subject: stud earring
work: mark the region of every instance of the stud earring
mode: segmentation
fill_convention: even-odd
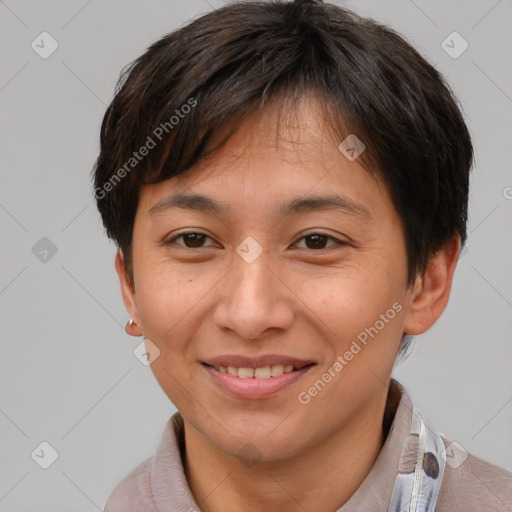
[[[140,336],[141,334],[137,328],[141,327],[140,326],[130,318],[130,321],[126,324],[125,328],[125,332],[130,335],[135,336]]]

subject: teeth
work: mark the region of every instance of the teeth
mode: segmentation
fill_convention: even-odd
[[[270,366],[266,366],[268,367],[256,368],[254,371],[254,377],[257,378],[270,378],[271,376],[271,370]]]
[[[238,371],[238,377],[241,378],[253,378],[255,373],[255,369],[251,368],[239,368]]]
[[[274,377],[282,375],[284,372],[284,366],[282,365],[272,365],[270,368],[271,376]]]
[[[259,378],[264,379],[272,377],[277,377],[283,374],[292,372],[294,369],[293,365],[273,365],[269,366],[256,368],[239,368],[231,366],[225,366],[215,367],[218,371],[242,378]]]

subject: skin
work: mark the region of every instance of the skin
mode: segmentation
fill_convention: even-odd
[[[384,442],[382,422],[390,376],[403,333],[420,334],[433,325],[447,304],[461,241],[456,235],[434,256],[424,276],[418,275],[413,286],[407,286],[407,261],[402,224],[384,184],[341,153],[324,126],[317,103],[303,101],[297,108],[296,122],[288,121],[276,140],[277,115],[270,110],[250,116],[223,148],[178,177],[142,188],[133,233],[133,283],[124,264],[122,252],[118,250],[115,261],[126,309],[136,324],[129,329],[130,334],[151,340],[162,351],[151,367],[158,382],[185,420],[185,470],[192,493],[203,512],[236,510],[333,511],[347,501],[368,474]],[[264,353],[288,354],[317,362],[315,366],[294,384],[273,397],[257,400],[243,400],[226,395],[213,381],[200,362],[221,354],[257,355]],[[326,372],[364,329],[371,326],[397,302],[403,308],[306,406],[296,398]],[[298,197],[336,191],[366,207],[370,217],[339,210],[308,211],[283,217],[275,212],[275,205]],[[200,193],[232,207],[230,215],[173,208],[152,216],[148,210],[161,199],[178,192]],[[249,264],[234,251],[247,236],[254,237],[264,252]],[[203,233],[206,238],[182,237],[167,246],[164,242],[186,231]],[[244,447],[257,459],[250,464],[237,453]],[[332,238],[311,240],[314,233]]]

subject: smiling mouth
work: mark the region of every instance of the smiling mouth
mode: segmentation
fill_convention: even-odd
[[[223,366],[218,366],[202,363],[205,366],[212,368],[221,373],[225,373],[243,379],[267,379],[279,377],[284,374],[290,373],[301,370],[302,370],[315,364],[313,363],[295,366],[293,365],[283,365],[277,364],[254,368],[245,367]]]

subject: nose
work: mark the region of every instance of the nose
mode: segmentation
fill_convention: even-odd
[[[294,307],[293,294],[282,278],[279,277],[277,268],[271,267],[264,251],[256,260],[249,262],[236,255],[233,269],[225,276],[223,290],[214,314],[214,324],[223,331],[230,331],[240,339],[249,340],[257,340],[262,339],[279,330],[285,331],[292,325],[294,318]]]

